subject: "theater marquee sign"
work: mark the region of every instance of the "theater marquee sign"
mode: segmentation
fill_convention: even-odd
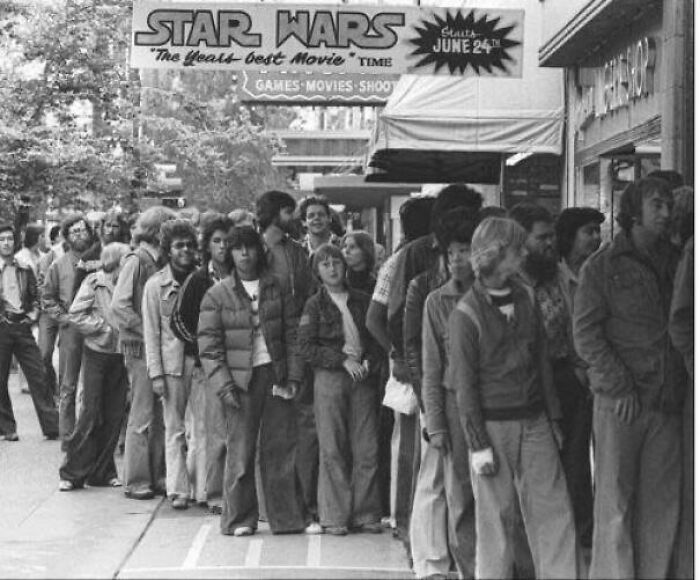
[[[517,78],[522,76],[523,32],[524,11],[520,10],[387,6],[262,4],[240,4],[144,0],[134,0],[132,66],[139,68],[179,68],[266,71],[350,73],[393,75],[406,73],[496,76]]]

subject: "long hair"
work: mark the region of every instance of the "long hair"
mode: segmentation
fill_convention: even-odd
[[[592,222],[599,224],[604,223],[605,217],[601,212],[594,208],[588,207],[573,207],[564,209],[559,215],[555,224],[556,237],[558,249],[558,253],[561,258],[567,258],[573,247],[578,229]]]
[[[134,241],[137,245],[141,240],[154,246],[159,244],[161,225],[167,221],[177,219],[177,214],[168,208],[160,206],[155,206],[144,211],[139,217],[136,223],[136,230],[134,236]]]
[[[202,263],[205,264],[211,260],[211,254],[209,249],[209,245],[213,234],[217,231],[223,231],[228,236],[229,232],[233,225],[233,223],[228,217],[223,214],[218,214],[208,219],[207,219],[202,231],[201,252],[203,258]],[[230,252],[226,251],[226,261],[227,265],[231,266],[231,259]]]
[[[354,231],[348,232],[343,236],[340,246],[343,249],[345,241],[349,238],[352,238],[363,254],[365,259],[366,270],[371,273],[374,269],[376,258],[374,241],[368,232],[361,230]]]
[[[657,192],[663,196],[672,199],[672,192],[670,184],[666,180],[655,177],[647,177],[640,180],[630,183],[623,192],[620,198],[619,207],[616,220],[622,229],[629,234],[635,221],[641,219],[642,213],[643,200]]]
[[[292,196],[288,193],[276,190],[272,190],[264,193],[256,200],[256,213],[261,231],[265,231],[270,226],[283,208],[287,208],[294,210],[296,206],[296,202]]]
[[[477,277],[490,276],[504,257],[509,248],[519,249],[524,246],[527,236],[525,229],[518,223],[512,219],[491,217],[486,219],[478,225],[472,238],[471,253],[471,259],[472,267]]]
[[[235,249],[239,249],[243,247],[255,249],[257,252],[257,275],[261,276],[267,265],[266,257],[263,240],[260,234],[252,226],[242,226],[240,227],[235,227],[231,230],[230,243],[230,250]],[[232,267],[232,274],[237,276],[235,267]]]

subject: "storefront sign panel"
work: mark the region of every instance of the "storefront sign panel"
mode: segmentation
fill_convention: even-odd
[[[381,75],[322,73],[298,73],[243,71],[238,74],[237,89],[239,98],[242,102],[263,103],[294,104],[370,105],[384,105],[401,75]]]
[[[522,76],[524,10],[421,7],[413,6],[305,5],[240,4],[152,0],[134,0],[132,66],[139,68],[176,68],[381,74],[437,74],[491,76],[518,78]]]

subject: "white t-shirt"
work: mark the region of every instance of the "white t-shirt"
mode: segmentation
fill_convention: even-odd
[[[272,362],[262,331],[260,323],[258,310],[259,304],[259,280],[240,280],[243,286],[251,300],[253,312],[254,335],[253,346],[253,366],[260,366]]]
[[[352,316],[347,305],[348,293],[346,292],[338,293],[328,292],[331,298],[340,310],[342,317],[345,343],[342,352],[355,361],[360,362],[363,354],[361,339],[359,331],[356,326]]]

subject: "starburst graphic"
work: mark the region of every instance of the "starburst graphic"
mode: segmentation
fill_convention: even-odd
[[[482,70],[492,74],[495,68],[506,72],[506,61],[515,61],[509,52],[522,42],[508,38],[516,26],[507,26],[499,28],[500,16],[490,19],[486,13],[477,20],[473,10],[465,15],[460,10],[453,16],[448,10],[444,18],[436,14],[432,15],[433,21],[421,20],[422,27],[418,26],[413,27],[418,36],[407,41],[417,46],[411,54],[421,59],[414,67],[434,65],[436,74],[445,64],[452,75],[458,70],[463,75],[469,66],[479,76]]]

